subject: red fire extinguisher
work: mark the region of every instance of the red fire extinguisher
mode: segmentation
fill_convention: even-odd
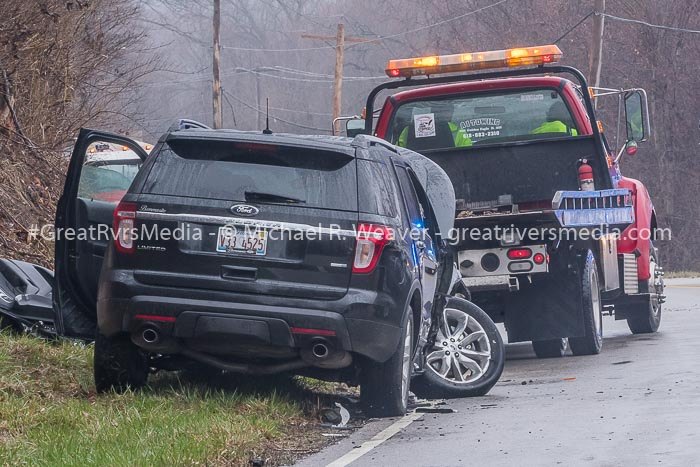
[[[593,172],[593,170],[587,159],[580,159],[580,164],[578,168],[578,172],[579,186],[581,191],[595,191]]]

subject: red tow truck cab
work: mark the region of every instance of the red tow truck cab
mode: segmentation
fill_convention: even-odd
[[[551,76],[494,79],[486,81],[466,82],[431,86],[399,92],[386,99],[376,122],[375,135],[387,139],[388,131],[395,109],[405,102],[410,101],[455,95],[515,89],[539,89],[544,88],[559,89],[570,110],[581,135],[593,135],[593,129],[584,105],[572,81],[563,78]],[[638,277],[640,281],[650,279],[649,269],[650,239],[648,235],[638,235],[645,232],[654,232],[657,226],[652,202],[647,190],[640,181],[619,175],[619,167],[616,162],[610,165],[610,173],[616,187],[629,189],[632,193],[635,216],[634,221],[622,234],[617,245],[618,253],[628,253],[637,255]],[[608,156],[612,162],[616,155],[608,151]]]
[[[621,176],[619,161],[626,148],[647,139],[650,129],[646,93],[640,89],[620,90],[600,89],[600,95],[617,95],[626,115],[627,143],[617,152],[610,148],[595,113],[592,99],[597,91],[589,88],[583,75],[574,68],[556,65],[562,51],[552,45],[388,61],[387,76],[405,78],[378,85],[368,96],[362,131],[421,153],[437,162],[449,175],[457,194],[456,216],[458,261],[464,282],[474,299],[496,322],[505,322],[510,342],[531,340],[538,357],[562,356],[568,341],[574,354],[598,354],[602,344],[602,308],[614,313],[617,319],[626,319],[632,332],[653,332],[658,329],[663,295],[663,273],[652,241],[658,225],[650,197],[642,182]],[[504,229],[509,225],[522,237],[483,240],[464,237],[463,231]],[[547,228],[557,232],[557,239],[526,240],[520,233]],[[403,89],[387,96],[378,112],[373,111],[376,99],[394,89]],[[561,239],[565,231],[574,231],[577,237]],[[595,230],[603,234],[595,238],[582,238]],[[547,261],[533,262],[535,254]]]

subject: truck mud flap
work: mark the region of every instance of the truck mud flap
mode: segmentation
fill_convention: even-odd
[[[505,304],[505,324],[508,334],[508,342],[515,342],[555,339],[566,337],[579,337],[585,334],[582,310],[582,294],[579,277],[570,274],[550,274],[550,278],[531,284],[525,284],[517,294],[507,294]]]
[[[52,294],[53,272],[38,265],[16,260],[0,259],[0,317],[4,322],[19,330],[32,332],[44,335],[55,335],[54,322],[55,317],[52,304]]]

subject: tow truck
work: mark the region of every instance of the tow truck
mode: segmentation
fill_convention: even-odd
[[[648,191],[640,181],[622,176],[619,168],[622,157],[636,154],[637,145],[651,136],[647,98],[643,89],[591,89],[580,70],[558,64],[563,54],[557,45],[389,60],[385,73],[392,79],[371,90],[361,119],[347,119],[346,130],[349,136],[359,133],[373,134],[392,143],[421,153],[439,164],[451,178],[457,196],[456,229],[449,238],[457,250],[464,291],[497,322],[504,322],[509,342],[531,341],[537,357],[561,357],[569,347],[574,355],[598,354],[603,342],[602,316],[604,311],[626,321],[634,334],[658,331],[664,299],[663,272],[654,242],[658,229],[657,217]],[[626,140],[619,150],[612,149],[595,112],[594,99],[604,96],[618,96],[619,114],[625,113]],[[383,105],[375,111],[375,102],[384,95]]]

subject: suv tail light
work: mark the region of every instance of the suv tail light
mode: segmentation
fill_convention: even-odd
[[[352,272],[362,274],[370,273],[375,269],[384,248],[393,238],[393,231],[388,227],[381,225],[363,223],[359,225],[356,242],[354,262],[353,263]]]
[[[133,233],[135,226],[135,221],[137,206],[135,203],[125,202],[120,202],[117,206],[114,212],[114,224],[115,246],[118,252],[129,254],[133,253],[135,249]]]

